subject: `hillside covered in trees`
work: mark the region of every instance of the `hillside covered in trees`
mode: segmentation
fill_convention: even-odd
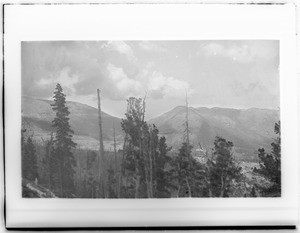
[[[53,101],[38,100],[27,97],[22,98],[22,176],[23,182],[22,197],[75,198],[143,198],[240,197],[281,197],[281,167],[280,124],[278,112],[272,110],[254,109],[247,110],[194,108],[188,106],[188,99],[185,106],[178,107],[160,116],[147,121],[144,114],[147,109],[146,99],[132,97],[127,100],[127,109],[122,120],[111,116],[101,111],[100,91],[98,91],[98,109],[72,102],[66,102],[66,96],[60,84],[57,84],[53,95]]]

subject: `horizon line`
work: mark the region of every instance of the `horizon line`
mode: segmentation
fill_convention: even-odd
[[[214,106],[210,106],[210,107],[202,105],[203,106],[197,106],[193,105],[188,107],[190,109],[197,109],[201,108],[212,109],[217,109],[215,108],[223,109],[242,110],[246,110],[255,109],[262,110],[279,111],[281,107],[277,107],[277,109],[273,108],[266,108],[254,107],[244,108],[226,107]],[[171,108],[168,110],[150,118],[147,120],[150,120],[163,115],[164,114],[169,112],[179,107],[187,107],[184,105],[178,105],[175,107]],[[33,99],[40,100],[53,101],[53,100],[37,97],[26,95],[21,95],[21,99],[24,97],[32,98]],[[66,102],[70,102],[77,103],[93,108],[97,110],[97,107],[92,106],[88,104],[76,101],[70,100],[66,100]],[[102,110],[104,113],[113,117],[120,118],[120,117],[110,114],[109,114],[105,111]]]

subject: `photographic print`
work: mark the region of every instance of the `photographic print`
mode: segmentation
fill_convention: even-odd
[[[21,70],[22,88],[21,107],[22,111],[21,146],[22,198],[211,198],[240,197],[245,198],[268,197],[281,197],[281,164],[279,62],[279,40],[176,40],[154,41],[25,41],[21,42]]]

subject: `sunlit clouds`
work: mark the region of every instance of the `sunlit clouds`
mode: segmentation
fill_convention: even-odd
[[[190,105],[195,106],[246,108],[254,107],[265,108],[279,108],[279,41],[233,41],[215,41],[98,41],[22,42],[22,94],[40,98],[51,98],[56,83],[59,82],[67,95],[67,99],[84,103],[96,107],[96,89],[100,87],[101,91],[104,111],[119,116],[123,116],[126,105],[126,99],[132,96],[143,97],[147,94],[147,117],[152,117],[176,106],[184,104],[186,93],[188,97]]]

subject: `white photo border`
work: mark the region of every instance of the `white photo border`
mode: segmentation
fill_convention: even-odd
[[[6,227],[100,227],[159,226],[258,225],[295,225],[297,221],[298,167],[297,132],[298,126],[297,99],[296,48],[295,4],[290,3],[273,5],[191,4],[107,4],[85,5],[5,5],[5,16],[4,52],[5,58],[5,131],[6,207]],[[21,197],[21,156],[20,152],[21,124],[21,41],[98,40],[227,40],[280,40],[280,91],[282,135],[282,198],[229,198],[155,199],[118,199],[25,199]]]

